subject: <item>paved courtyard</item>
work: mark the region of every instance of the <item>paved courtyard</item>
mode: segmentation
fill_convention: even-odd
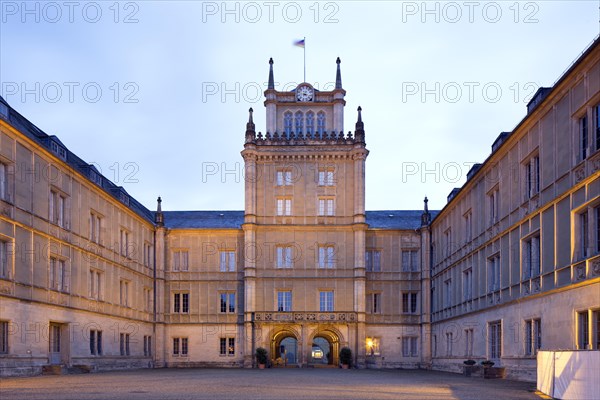
[[[481,378],[467,378],[460,375],[440,372],[396,370],[287,369],[247,370],[243,369],[159,369],[58,376],[42,376],[27,378],[9,378],[0,380],[0,400],[17,399],[125,399],[129,400],[170,399],[430,399],[540,399],[534,392],[534,384],[504,380],[485,380]]]

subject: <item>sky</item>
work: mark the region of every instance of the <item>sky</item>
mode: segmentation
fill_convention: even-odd
[[[264,93],[268,76],[269,58],[273,57],[276,89],[290,90],[303,81],[303,49],[293,46],[294,40],[306,38],[306,81],[325,91],[335,82],[336,58],[340,56],[343,86],[347,92],[344,131],[354,130],[357,106],[361,105],[369,155],[366,166],[366,206],[367,210],[421,209],[426,195],[431,209],[442,209],[451,190],[464,184],[467,172],[474,163],[484,161],[491,153],[491,145],[501,131],[511,131],[526,114],[526,104],[539,86],[551,86],[600,32],[600,1],[323,1],[259,1],[255,2],[215,1],[0,1],[0,94],[14,108],[48,134],[56,135],[70,150],[89,163],[147,207],[155,210],[157,196],[163,196],[163,210],[244,210],[243,161],[241,155],[249,107],[253,107],[256,130],[265,133]]]

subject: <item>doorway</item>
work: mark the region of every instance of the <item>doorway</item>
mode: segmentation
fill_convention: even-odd
[[[49,323],[49,363],[52,365],[58,365],[63,364],[65,360],[66,350],[66,345],[65,347],[66,340],[63,327],[65,326],[64,324],[54,323]]]

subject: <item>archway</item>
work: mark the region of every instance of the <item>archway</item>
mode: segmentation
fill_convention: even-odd
[[[340,342],[338,334],[330,330],[317,331],[313,336],[308,351],[308,363],[316,366],[321,365],[339,365],[339,352],[340,348],[339,344]]]
[[[271,343],[271,358],[274,366],[279,366],[296,365],[298,361],[298,341],[296,336],[292,331],[284,330],[274,334]]]

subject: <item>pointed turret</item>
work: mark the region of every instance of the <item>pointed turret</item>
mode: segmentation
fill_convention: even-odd
[[[256,138],[255,125],[253,121],[253,108],[249,108],[249,119],[246,126],[246,138],[245,142],[248,143],[254,143]]]
[[[269,69],[268,89],[275,89],[274,84],[273,66],[273,62],[274,63],[272,58],[270,58],[269,61],[270,66]]]
[[[340,67],[341,61],[339,57],[338,56],[336,62],[337,66],[336,79],[335,89],[342,89],[341,69]]]
[[[161,197],[159,196],[157,200],[157,210],[155,216],[155,223],[160,227],[164,226],[164,214],[163,214],[161,205],[162,201]]]
[[[358,112],[358,119],[355,126],[355,142],[361,143],[364,144],[365,142],[365,136],[364,125],[362,121],[362,108],[359,106],[357,110]]]
[[[422,227],[427,226],[430,224],[431,220],[431,215],[428,209],[428,199],[426,196],[424,199],[424,210],[422,214],[421,221],[421,225]]]

